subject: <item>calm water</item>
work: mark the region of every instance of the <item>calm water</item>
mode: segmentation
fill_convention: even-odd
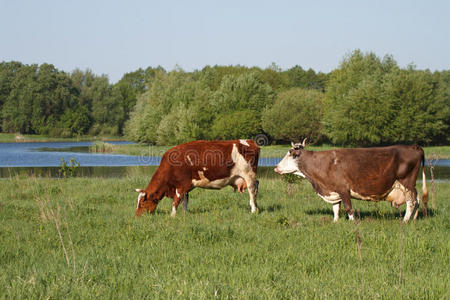
[[[115,177],[139,174],[151,174],[160,162],[160,157],[144,156],[135,156],[115,154],[101,154],[88,152],[88,147],[92,145],[92,142],[39,142],[35,143],[0,143],[0,178],[3,178],[18,174],[55,177],[58,176],[58,170],[62,159],[68,162],[73,158],[81,164],[77,174],[79,176],[106,177]],[[450,179],[450,160],[440,160],[434,171],[436,178],[447,180]],[[270,177],[275,174],[270,167],[275,166],[282,158],[260,158],[259,165],[263,174]],[[115,144],[128,144],[131,142],[125,142],[108,142]]]

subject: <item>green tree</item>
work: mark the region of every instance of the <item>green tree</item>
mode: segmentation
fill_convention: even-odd
[[[428,144],[434,142],[434,143],[445,142],[445,137],[448,132],[448,121],[450,117],[449,86],[438,77],[433,76],[432,72],[416,70],[410,68],[390,73],[385,78],[383,86],[383,95],[389,99],[390,108],[393,113],[393,117],[390,123],[388,134],[385,138],[390,140],[390,142],[411,142]]]
[[[368,145],[373,145],[399,143],[436,143],[445,139],[448,128],[449,111],[448,84],[438,75],[434,75],[427,71],[418,71],[411,67],[401,70],[391,56],[386,56],[381,60],[372,53],[364,54],[357,50],[344,59],[340,67],[331,73],[327,88],[326,97],[325,133],[332,141],[339,144]]]
[[[261,76],[262,80],[268,84],[273,90],[282,90],[287,88],[289,84],[288,76],[287,76],[286,72],[282,72],[282,69],[274,63],[271,64],[271,65],[262,71],[261,72]]]
[[[91,125],[91,121],[89,117],[89,113],[85,107],[82,106],[75,110],[69,109],[65,111],[61,118],[58,128],[63,129],[68,129],[71,136],[76,135],[81,135],[87,133]]]
[[[318,141],[321,137],[323,110],[323,102],[324,94],[315,90],[307,90],[298,88],[294,88],[279,94],[278,95],[273,106],[265,110],[262,117],[262,128],[275,139],[284,140],[294,140],[307,137],[311,141]]]
[[[372,53],[364,54],[357,50],[343,60],[339,68],[331,73],[327,88],[326,97],[326,111],[324,121],[324,132],[334,143],[341,144],[366,145],[379,144],[387,142],[383,138],[390,122],[392,122],[394,111],[390,110],[389,99],[383,96],[383,92],[381,86],[384,81],[384,76],[390,72],[398,68],[395,62],[388,56],[382,61]]]
[[[33,103],[36,87],[35,77],[37,73],[38,67],[37,65],[33,65],[29,66],[24,66],[16,71],[11,82],[11,87],[9,95],[6,98],[6,100],[2,107],[2,130],[5,132],[33,133],[31,123],[33,107]]]
[[[262,80],[260,74],[254,72],[250,73],[246,73],[238,76],[228,76],[224,77],[220,87],[213,95],[212,104],[216,112],[221,114],[234,111],[247,110],[252,110],[259,119],[263,110],[268,106],[272,105],[274,97],[274,93],[270,86]]]
[[[35,79],[35,89],[33,98],[31,124],[33,132],[41,134],[47,134],[49,130],[55,126],[55,121],[60,119],[66,109],[72,109],[76,104],[76,94],[73,88],[72,82],[68,74],[57,70],[52,64],[43,64],[39,66],[37,75]]]
[[[253,110],[247,110],[243,110],[231,112],[218,116],[213,125],[211,129],[211,137],[215,139],[236,139],[243,138],[241,139],[253,138],[257,134],[261,132],[261,122],[257,112]]]
[[[207,85],[210,90],[214,91],[218,90],[221,85],[223,78],[227,76],[237,76],[255,71],[261,72],[259,68],[253,68],[249,69],[248,67],[238,65],[236,66],[220,66],[216,65],[212,67],[208,66],[204,67],[201,71],[195,74],[195,79]]]
[[[3,105],[7,101],[12,89],[12,83],[17,73],[20,69],[24,67],[23,63],[13,61],[11,62],[4,62],[0,63],[0,133],[2,129],[1,113]]]
[[[157,143],[161,145],[170,145],[197,140],[201,135],[201,129],[198,123],[198,113],[191,107],[187,107],[183,104],[179,104],[179,106],[173,107],[172,111],[163,118],[159,124],[157,131]]]
[[[113,94],[120,98],[120,103],[123,112],[122,121],[129,120],[130,114],[136,104],[138,96],[139,96],[145,92],[147,88],[147,86],[156,75],[157,72],[165,73],[165,71],[162,67],[154,68],[149,67],[145,70],[141,69],[141,68],[133,72],[126,73],[113,87]],[[123,127],[123,122],[120,123],[119,128],[120,133],[122,133]]]
[[[324,91],[325,89],[327,79],[327,75],[323,73],[317,73],[311,69],[305,70],[300,66],[296,65],[285,72],[287,79],[287,86],[292,87],[296,87],[306,89],[314,89]]]
[[[166,132],[169,132],[164,124],[169,124],[168,120],[173,116],[173,112],[179,107],[189,108],[191,113],[202,112],[202,114],[196,114],[195,122],[200,129],[208,127],[210,122],[209,103],[208,101],[210,93],[208,87],[201,82],[194,81],[191,74],[187,74],[181,70],[177,70],[168,73],[158,72],[151,82],[147,91],[139,97],[136,105],[130,116],[130,120],[126,123],[125,134],[132,139],[137,141],[153,143],[167,143],[168,138],[164,137]],[[165,119],[164,123],[160,129],[160,122]],[[196,138],[200,138],[202,130],[199,130],[200,134]],[[164,129],[164,134],[159,132]]]

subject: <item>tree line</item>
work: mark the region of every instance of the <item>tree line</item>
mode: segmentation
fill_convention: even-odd
[[[36,133],[53,136],[102,135],[123,135],[134,141],[166,145],[201,139],[220,139],[251,138],[263,132],[278,142],[306,137],[315,142],[328,142],[339,145],[379,145],[399,143],[448,144],[450,119],[450,71],[417,70],[412,65],[402,69],[390,55],[380,58],[373,54],[356,50],[343,58],[338,68],[327,74],[304,69],[298,65],[284,71],[274,64],[266,68],[238,66],[207,66],[200,70],[186,72],[179,68],[167,72],[163,67],[140,69],[126,74],[116,84],[110,84],[106,75],[98,76],[89,71],[76,70],[71,73],[60,72],[51,64],[27,65],[17,62],[0,62],[0,124],[2,132]]]

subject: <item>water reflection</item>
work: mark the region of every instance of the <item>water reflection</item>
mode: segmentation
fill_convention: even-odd
[[[140,175],[151,175],[160,163],[161,156],[137,156],[114,154],[107,154],[89,153],[88,149],[92,142],[38,142],[36,143],[0,143],[0,178],[7,178],[13,176],[59,177],[59,168],[62,158],[68,163],[72,157],[82,165],[74,176],[91,177],[118,177]],[[274,178],[278,176],[272,169],[282,158],[260,158],[258,171],[260,177]],[[450,160],[439,160],[437,164],[434,168],[435,179],[450,180]],[[426,170],[427,178],[431,179],[428,164]],[[108,142],[115,144],[125,144],[131,142]],[[149,155],[155,155],[155,153],[149,153]]]

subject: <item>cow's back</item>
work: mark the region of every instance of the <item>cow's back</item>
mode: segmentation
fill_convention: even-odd
[[[199,171],[211,181],[229,176],[231,170],[235,165],[235,157],[233,157],[233,148],[250,164],[254,172],[256,173],[259,155],[259,148],[253,140],[210,141],[199,140],[178,145],[168,150],[163,156],[159,167],[165,169],[165,173],[169,176],[179,177],[180,175],[189,176],[195,179],[199,179]]]
[[[421,161],[423,154],[423,150],[417,146],[395,145],[397,146],[369,148],[357,148],[339,149],[314,152],[315,160],[320,165],[316,168],[323,173],[320,177],[329,178],[331,182],[338,186],[346,185],[358,190],[362,193],[369,194],[374,194],[381,193],[390,188],[395,181],[410,175]]]

